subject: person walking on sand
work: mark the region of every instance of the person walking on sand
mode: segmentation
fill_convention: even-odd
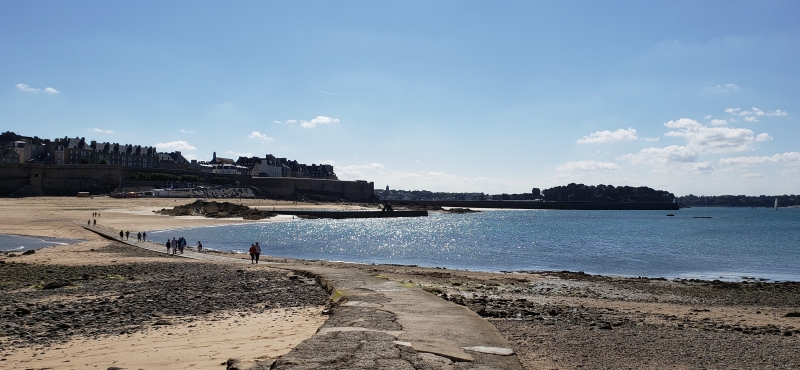
[[[255,246],[255,251],[254,249],[255,255],[255,263],[258,264],[260,253],[261,255],[261,248],[258,242],[256,242],[254,248]]]
[[[251,259],[251,264],[255,263],[255,258],[256,248],[254,244],[251,244],[251,246],[249,250],[249,252]]]
[[[202,244],[199,240],[197,243],[197,250],[199,253],[202,252],[203,245]]]
[[[93,222],[93,226],[96,226],[96,219],[94,219]]]
[[[87,226],[91,226],[91,220],[88,220],[87,222]]]
[[[143,242],[146,241],[146,234],[147,236],[146,232],[143,231],[142,234],[142,240]]]
[[[141,242],[141,232],[137,232],[137,242]]]
[[[124,233],[121,229],[119,233],[120,239],[121,240],[123,240],[124,236]]]
[[[171,244],[169,238],[166,242],[167,254],[170,254],[171,253],[170,249],[171,251]]]
[[[126,230],[125,233],[126,240],[130,240],[129,239],[130,232]]]
[[[177,254],[178,245],[177,241],[173,236],[172,241],[172,253],[173,255]]]

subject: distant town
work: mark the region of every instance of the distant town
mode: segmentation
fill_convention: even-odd
[[[52,165],[106,164],[145,169],[191,170],[206,173],[234,175],[249,175],[255,177],[287,177],[337,180],[333,166],[326,164],[302,164],[297,161],[268,154],[263,157],[240,157],[236,159],[217,157],[215,151],[210,161],[187,160],[180,151],[166,152],[158,152],[156,147],[105,142],[89,141],[82,137],[68,138],[44,139],[19,135],[13,132],[3,132],[0,136],[0,163],[36,163]]]

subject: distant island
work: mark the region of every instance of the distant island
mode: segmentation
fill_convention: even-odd
[[[735,195],[705,196],[696,196],[691,194],[689,195],[676,198],[679,204],[684,206],[701,207],[773,207],[775,198],[778,198],[778,207],[783,207],[800,206],[800,195],[761,195],[757,196]]]

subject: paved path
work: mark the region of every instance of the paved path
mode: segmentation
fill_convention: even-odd
[[[332,293],[331,298],[336,302],[328,319],[314,336],[304,341],[289,353],[277,359],[270,369],[522,369],[520,363],[496,328],[469,309],[444,300],[409,284],[400,283],[369,274],[362,270],[297,263],[264,263],[272,267],[290,270],[316,279]],[[165,244],[120,240],[118,233],[101,227],[89,227],[81,226],[102,236],[129,245],[166,254]],[[180,257],[221,262],[250,264],[249,260],[187,250]]]

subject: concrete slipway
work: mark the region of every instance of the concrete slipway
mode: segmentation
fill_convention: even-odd
[[[329,290],[334,303],[329,318],[315,334],[287,354],[277,359],[269,368],[276,369],[523,369],[506,341],[494,326],[467,308],[446,301],[409,284],[404,284],[369,274],[359,269],[337,268],[295,262],[291,263],[264,263],[270,267],[289,270],[299,275],[314,278]],[[165,249],[161,244],[121,241],[116,232],[100,227],[81,226],[108,239],[134,247],[165,253]],[[229,263],[249,264],[248,260],[186,250],[180,257]]]

